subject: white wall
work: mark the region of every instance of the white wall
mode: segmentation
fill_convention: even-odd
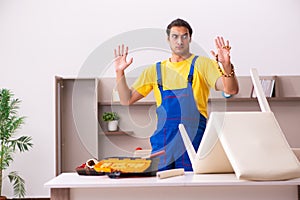
[[[94,0],[0,0],[0,87],[12,89],[16,96],[22,100],[21,109],[21,114],[27,116],[26,123],[20,132],[33,136],[34,148],[29,152],[15,156],[15,162],[9,170],[18,170],[26,181],[27,191],[27,197],[49,197],[49,190],[42,185],[54,176],[55,167],[54,136],[54,75],[76,76],[89,55],[100,45],[114,36],[136,29],[151,28],[164,29],[171,20],[179,17],[188,20],[194,29],[193,40],[208,52],[215,47],[213,40],[217,35],[222,35],[231,41],[232,49],[232,57],[238,75],[249,75],[249,68],[254,67],[258,68],[260,74],[269,75],[300,75],[300,71],[298,59],[300,58],[300,25],[300,1],[296,0],[249,0],[245,1],[235,0],[201,0],[197,1],[187,0],[154,0],[150,1],[130,0],[101,1]],[[11,187],[6,183],[3,192],[8,196],[12,195]],[[112,53],[112,49],[106,50]]]

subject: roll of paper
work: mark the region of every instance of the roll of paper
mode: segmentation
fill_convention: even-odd
[[[174,169],[166,170],[158,172],[157,173],[157,177],[161,179],[167,178],[171,177],[184,175],[184,168],[177,168],[179,169]]]

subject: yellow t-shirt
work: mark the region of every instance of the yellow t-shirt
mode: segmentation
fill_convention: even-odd
[[[198,57],[195,63],[194,69],[193,82],[192,87],[195,100],[198,109],[203,116],[207,117],[207,110],[208,98],[211,87],[215,89],[216,81],[222,75],[219,71],[217,62],[209,58],[205,57]],[[178,62],[170,62],[169,59],[161,62],[161,69],[163,89],[168,90],[179,89],[187,87],[187,79],[192,61],[195,55],[191,55],[188,59]],[[132,86],[132,88],[141,94],[141,95],[146,96],[153,90],[156,101],[158,107],[161,103],[161,95],[159,89],[157,85],[157,81],[156,64],[154,64],[144,70],[137,80],[136,80]]]

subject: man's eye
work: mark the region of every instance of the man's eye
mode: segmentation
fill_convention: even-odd
[[[182,37],[183,39],[187,39],[189,37],[187,35],[183,35]]]
[[[175,39],[177,38],[177,35],[172,35],[172,38]]]

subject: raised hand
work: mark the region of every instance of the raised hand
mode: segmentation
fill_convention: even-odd
[[[133,58],[130,58],[128,62],[126,60],[128,53],[128,49],[127,45],[126,48],[123,43],[120,47],[120,44],[117,49],[114,49],[114,53],[115,57],[114,63],[116,72],[124,72],[125,69],[133,62]]]
[[[217,53],[216,53],[213,51],[211,51],[212,54],[216,59],[218,61],[224,66],[226,66],[230,65],[230,51],[231,47],[229,45],[229,41],[227,40],[225,45],[225,42],[223,38],[218,36],[215,40],[215,44],[217,51]]]

